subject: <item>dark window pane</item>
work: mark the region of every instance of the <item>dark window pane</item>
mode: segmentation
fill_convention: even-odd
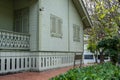
[[[84,55],[84,59],[93,59],[93,55]]]

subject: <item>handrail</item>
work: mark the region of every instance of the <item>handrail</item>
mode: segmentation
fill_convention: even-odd
[[[25,33],[20,33],[11,31],[5,30],[0,29],[0,49],[11,49],[16,50],[14,49],[19,50],[26,50],[30,49],[30,35]]]
[[[4,32],[16,34],[23,35],[31,36],[30,35],[29,33],[23,33],[11,31],[2,29],[0,29],[0,32]]]

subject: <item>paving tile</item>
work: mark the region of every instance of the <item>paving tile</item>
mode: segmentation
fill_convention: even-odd
[[[74,67],[72,66],[68,66],[70,67],[66,67],[57,69],[48,70],[41,72],[26,72],[20,73],[12,74],[1,76],[0,75],[0,80],[49,80],[49,79],[58,75],[66,72],[70,69]],[[85,65],[84,64],[84,66],[85,66]]]

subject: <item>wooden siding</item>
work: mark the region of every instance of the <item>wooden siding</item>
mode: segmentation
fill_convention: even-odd
[[[48,0],[44,0],[41,2],[40,2],[41,0],[39,0],[40,4],[39,8],[41,9],[42,7],[42,9],[39,14],[40,15],[39,19],[40,17],[41,24],[39,26],[41,30],[40,34],[39,32],[40,37],[39,35],[40,43],[39,41],[40,45],[40,46],[39,50],[46,51],[73,51],[80,52],[82,51],[83,53],[83,24],[78,12],[77,11],[72,1],[73,0],[51,0],[53,1]],[[59,38],[51,37],[50,32],[50,16],[51,14],[56,16],[62,19],[62,38]],[[77,24],[76,25],[80,26],[80,42],[74,42],[73,39],[73,24]]]
[[[13,29],[13,2],[10,0],[0,0],[0,29],[3,29],[12,31]]]

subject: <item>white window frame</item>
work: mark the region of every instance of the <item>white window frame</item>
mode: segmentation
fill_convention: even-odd
[[[52,14],[50,16],[50,31],[51,37],[62,38],[63,34],[62,33],[62,29],[63,23],[62,19]]]
[[[78,42],[80,42],[80,26],[75,24],[73,24],[73,41]]]

